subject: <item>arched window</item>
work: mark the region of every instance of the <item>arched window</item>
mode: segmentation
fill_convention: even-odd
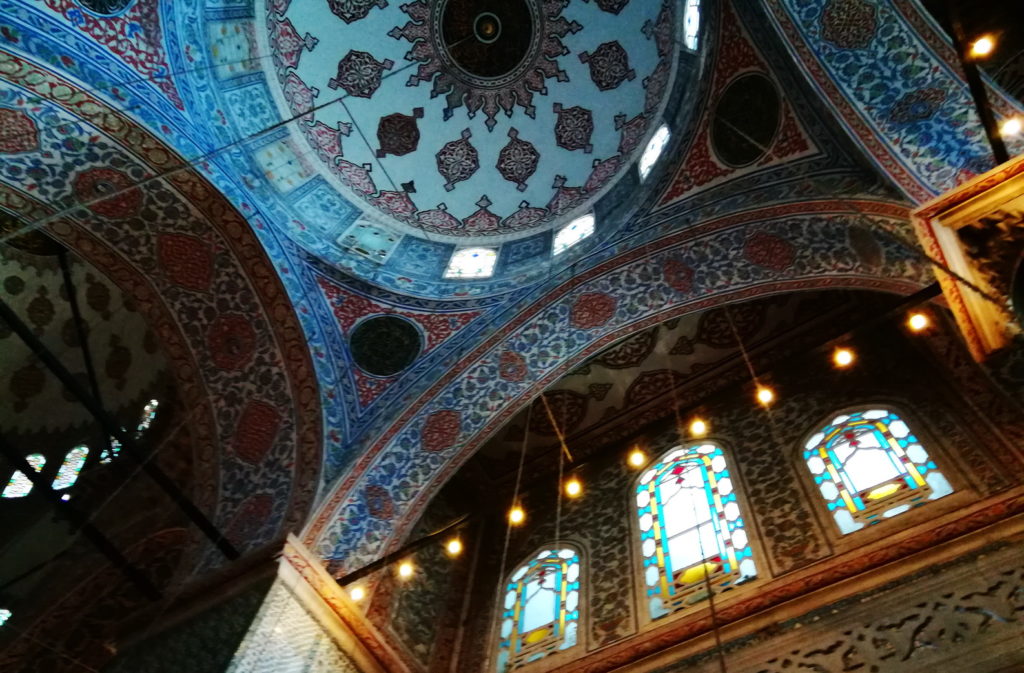
[[[700,7],[700,0],[686,0],[683,22],[684,42],[686,48],[694,51],[698,49],[701,14]]]
[[[498,673],[509,671],[553,653],[573,647],[577,642],[581,595],[580,560],[578,552],[570,548],[552,548],[540,552],[512,573],[505,588],[499,627]]]
[[[32,481],[24,474],[20,471],[15,471],[11,477],[0,497],[7,498],[18,498],[26,496],[30,493],[33,487]],[[41,472],[45,466],[46,458],[41,454],[30,454],[25,459],[36,472]]]
[[[756,569],[733,479],[722,448],[712,443],[703,443],[686,447],[676,446],[640,476],[636,491],[645,596],[654,620],[707,598],[708,584],[716,592],[725,591],[756,576]]]
[[[459,249],[452,256],[444,274],[444,278],[487,278],[492,276],[497,258],[497,249],[480,247]]]
[[[910,428],[898,415],[884,408],[868,408],[838,415],[806,442],[803,457],[842,534],[849,533],[906,511],[913,507],[952,493],[953,489]]]
[[[641,155],[638,165],[639,174],[641,181],[645,180],[652,170],[665,148],[671,136],[670,130],[666,124],[662,124],[653,135]]]
[[[55,490],[62,490],[70,487],[77,481],[79,473],[85,464],[89,451],[88,447],[81,445],[75,447],[68,452],[53,482],[52,487]]]

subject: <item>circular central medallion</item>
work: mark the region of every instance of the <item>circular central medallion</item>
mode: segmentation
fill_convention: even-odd
[[[528,0],[449,0],[441,3],[440,30],[438,36],[442,42],[443,50],[455,65],[470,76],[484,80],[497,80],[515,72],[527,59],[535,40],[535,15]]]

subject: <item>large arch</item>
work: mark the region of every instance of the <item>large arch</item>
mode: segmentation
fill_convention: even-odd
[[[429,498],[483,441],[543,389],[599,349],[633,332],[670,318],[731,302],[784,291],[825,288],[863,288],[908,294],[933,280],[926,263],[882,230],[906,230],[906,209],[873,201],[844,202],[821,201],[752,210],[715,219],[606,261],[538,297],[477,348],[452,365],[450,372],[404,411],[328,495],[304,532],[305,541],[339,570],[352,570],[374,559],[406,534]],[[388,511],[388,518],[374,518],[363,494],[370,486],[374,499],[390,498],[392,507],[373,507],[374,512]],[[883,226],[874,232],[851,226],[865,214]]]

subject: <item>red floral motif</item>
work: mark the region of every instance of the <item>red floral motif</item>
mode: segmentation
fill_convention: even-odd
[[[616,298],[602,293],[585,293],[578,297],[571,310],[571,321],[574,326],[583,329],[590,329],[598,327],[608,322],[614,314],[617,304]]]
[[[318,120],[312,127],[303,127],[304,133],[307,139],[316,150],[319,157],[324,160],[329,160],[343,155],[342,136],[348,136],[351,132],[351,125],[339,122],[338,128],[330,127]]]
[[[792,245],[783,238],[764,232],[756,232],[747,238],[744,245],[743,253],[747,260],[756,265],[777,272],[782,272],[792,266],[795,258],[795,251]]]
[[[465,230],[480,234],[493,233],[499,233],[500,217],[491,212],[486,208],[480,208],[464,220]]]
[[[223,314],[218,316],[208,331],[207,343],[211,358],[217,367],[227,370],[238,370],[244,368],[249,362],[253,356],[256,344],[256,334],[248,318],[239,314]]]
[[[527,368],[525,360],[522,356],[514,351],[506,350],[501,353],[499,364],[499,376],[504,380],[516,382],[524,381],[527,372]]]
[[[453,410],[442,410],[432,414],[427,418],[421,433],[421,446],[424,451],[437,452],[450,448],[458,438],[461,428],[461,421],[459,413]]]
[[[134,181],[121,171],[109,168],[92,168],[79,173],[74,179],[72,185],[76,198],[92,212],[101,216],[114,219],[122,219],[137,215],[141,209],[142,201],[142,193],[137,187],[133,187]]]
[[[278,410],[273,406],[265,402],[251,399],[246,405],[239,418],[232,446],[236,456],[245,462],[255,465],[261,464],[276,440],[281,425],[282,417]]]
[[[374,518],[384,520],[390,520],[394,514],[394,503],[389,493],[384,487],[377,485],[370,485],[365,488],[363,493],[364,499],[369,515]]]
[[[311,50],[318,44],[318,39],[307,32],[304,36],[300,36],[289,19],[282,21],[273,21],[271,32],[271,43],[275,45],[273,56],[276,66],[280,69],[297,68],[303,50]]]
[[[417,214],[418,226],[423,229],[434,232],[453,231],[461,229],[463,225],[461,221],[447,212],[445,208],[439,208],[435,209],[422,211]]]
[[[0,146],[0,154],[9,154],[33,151],[38,148],[38,130],[34,121],[22,111],[4,107],[0,107]]]
[[[620,156],[613,156],[603,161],[595,161],[591,174],[584,185],[584,190],[592,193],[600,189],[615,175],[619,168],[621,161]]]
[[[244,547],[252,541],[261,539],[262,531],[273,510],[273,499],[270,494],[260,493],[249,497],[240,505],[234,517],[228,527],[227,536],[236,545]]]
[[[320,94],[318,89],[309,87],[297,74],[291,71],[285,80],[283,89],[292,111],[297,114],[301,114],[300,119],[308,124],[312,124],[314,120],[314,113],[309,112],[314,106],[313,99]]]
[[[398,191],[382,190],[379,195],[370,199],[370,203],[385,213],[390,215],[402,221],[410,221],[416,211],[416,207],[407,194],[403,191]]]
[[[184,288],[197,291],[207,291],[212,283],[213,269],[213,257],[208,244],[198,237],[180,234],[164,234],[159,236],[157,243],[157,254],[158,264],[174,283]]]
[[[692,283],[694,272],[692,268],[680,260],[675,258],[670,258],[664,263],[663,268],[664,280],[672,288],[681,293],[688,293],[692,288]]]

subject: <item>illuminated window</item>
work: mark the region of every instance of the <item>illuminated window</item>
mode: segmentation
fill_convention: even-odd
[[[159,401],[154,399],[145,405],[136,428],[135,438],[139,438],[149,428],[155,419]],[[110,436],[110,450],[103,449],[100,456],[100,462],[104,464],[110,463],[113,458],[119,455],[122,445],[116,438]]]
[[[722,448],[710,442],[684,447],[676,446],[640,476],[636,489],[636,495],[643,574],[644,596],[653,620],[707,599],[709,585],[716,594],[756,577],[756,568],[745,524],[735,490],[735,485]]]
[[[4,625],[12,615],[11,611],[7,609],[0,609],[0,626]]]
[[[497,250],[492,248],[478,248],[462,248],[455,252],[444,275],[447,278],[486,278],[492,276],[497,257]]]
[[[499,651],[497,659],[497,672],[503,673],[577,644],[581,594],[580,561],[577,551],[569,548],[544,550],[520,567],[510,576],[504,595],[499,627]]]
[[[684,42],[686,48],[691,50],[696,51],[698,47],[700,24],[700,0],[686,0],[683,20]]]
[[[24,474],[20,471],[15,471],[11,477],[6,487],[0,496],[6,498],[18,498],[26,496],[31,492],[33,485],[32,481]],[[46,461],[45,457],[41,454],[31,454],[25,458],[29,464],[37,473],[42,471],[45,465]]]
[[[803,456],[817,486],[841,532],[846,534],[897,515],[917,506],[952,493],[953,489],[908,425],[896,414],[883,408],[869,408],[839,415],[809,439],[805,445]]]
[[[557,255],[563,252],[572,246],[593,234],[595,227],[595,218],[593,214],[587,214],[573,220],[555,234],[553,244],[553,254]]]
[[[668,126],[663,124],[654,134],[642,154],[639,161],[638,169],[641,180],[645,180],[653,168],[663,151],[669,140],[671,135]]]
[[[81,445],[75,447],[68,452],[53,482],[52,487],[55,490],[60,490],[68,488],[77,481],[79,474],[87,459],[89,451],[88,447]]]

